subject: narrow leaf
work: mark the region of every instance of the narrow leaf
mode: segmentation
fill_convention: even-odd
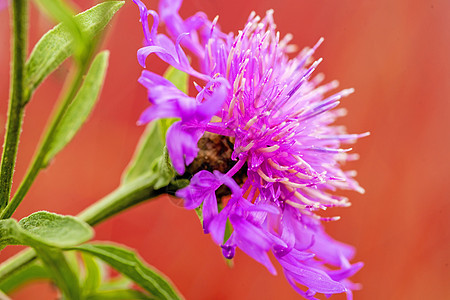
[[[169,66],[165,72],[164,74],[164,78],[165,78],[175,85],[179,90],[187,94],[188,92],[188,81],[189,75],[186,73],[175,68],[171,66]]]
[[[7,277],[2,281],[0,281],[0,290],[8,294],[9,293],[20,287],[26,283],[32,281],[44,279],[49,279],[50,276],[46,268],[39,264],[35,263],[31,263],[20,269]]]
[[[81,274],[82,270],[80,263],[79,257],[76,252],[71,251],[69,252],[64,252],[64,256],[71,270],[76,274]],[[81,287],[82,282],[80,277],[78,281]]]
[[[140,139],[134,155],[123,175],[122,180],[122,184],[133,180],[143,175],[148,174],[151,170],[151,166],[152,162],[162,154],[164,147],[161,136],[160,131],[160,127],[158,122],[151,122],[146,128]]]
[[[166,147],[164,147],[163,153],[157,161],[153,168],[156,169],[159,175],[158,179],[155,184],[154,187],[155,189],[159,189],[168,185],[172,180],[176,174],[169,157],[169,155]]]
[[[26,64],[25,79],[27,91],[26,99],[29,99],[34,90],[38,87],[40,83],[68,57],[74,52],[74,40],[68,28],[62,24],[59,24],[45,34],[35,46]],[[113,16],[123,5],[125,1],[108,1],[99,4],[74,17],[75,21],[81,29],[82,34],[89,39],[93,39],[99,32],[101,32],[110,21]]]
[[[24,218],[18,222],[13,219],[0,220],[0,249],[9,244],[18,244],[30,246],[34,248],[37,254],[42,260],[45,266],[49,271],[52,278],[64,294],[69,299],[80,299],[81,294],[77,276],[68,263],[61,249],[61,248],[75,246],[90,239],[94,235],[91,227],[84,222],[74,217],[55,214],[47,212],[41,211]]]
[[[101,284],[102,276],[101,272],[100,267],[96,261],[92,256],[92,255],[86,253],[82,253],[82,258],[84,263],[86,276],[85,277],[83,287],[82,285],[83,293],[86,295],[95,292]]]
[[[75,217],[60,215],[43,211],[39,211],[19,221],[20,228],[20,232],[23,244],[33,247],[43,245],[51,247],[62,248],[80,244],[92,238],[93,234],[93,230],[89,225]]]
[[[64,115],[52,139],[52,142],[47,153],[43,164],[47,165],[54,156],[67,145],[81,127],[88,117],[94,106],[98,98],[105,77],[108,64],[109,53],[108,51],[104,51],[97,55],[93,62],[80,89]]]
[[[89,225],[82,221],[72,216],[64,216],[43,211],[39,211],[23,219],[19,222],[13,219],[0,220],[0,250],[7,245],[25,245],[33,247],[42,246],[55,247],[59,248],[77,245],[90,239],[93,235],[93,231]]]
[[[77,247],[69,248],[72,250],[78,250],[86,252],[96,256],[101,259],[120,272],[131,279],[143,288],[159,299],[183,299],[165,276],[155,269],[144,264],[140,258],[133,252],[120,246],[108,244],[85,244]]]
[[[104,291],[119,290],[129,289],[134,285],[132,280],[129,278],[121,274],[118,276],[116,276],[112,278],[107,278],[107,281],[102,282],[101,285],[98,290],[100,291]]]
[[[60,22],[67,28],[71,35],[74,40],[75,51],[75,55],[76,59],[80,59],[84,56],[84,52],[88,52],[90,40],[82,30],[78,24],[75,20],[74,15],[74,11],[66,2],[59,0],[35,0],[39,6],[41,10],[54,19],[55,21]]]
[[[48,270],[53,280],[59,288],[63,293],[67,299],[81,299],[81,292],[78,277],[70,266],[66,259],[62,250],[56,248],[46,247],[39,247],[39,246],[35,248],[38,257],[41,259]]]

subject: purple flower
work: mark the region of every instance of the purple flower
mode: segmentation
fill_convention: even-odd
[[[221,33],[216,20],[210,22],[202,12],[184,20],[177,14],[182,0],[160,0],[159,14],[146,8],[140,0],[133,0],[139,7],[145,38],[145,46],[138,51],[138,61],[144,67],[147,56],[153,53],[174,67],[198,79],[202,84],[195,83],[198,93],[194,99],[157,74],[144,70],[139,82],[147,88],[151,106],[141,115],[140,122],[144,123],[160,118],[175,117],[181,119],[169,129],[166,138],[170,157],[177,172],[192,177],[189,186],[178,191],[177,195],[185,200],[185,208],[192,209],[202,206],[203,216],[203,228],[221,248],[225,257],[231,260],[237,247],[265,266],[273,274],[277,273],[267,253],[271,251],[282,267],[288,281],[304,298],[313,299],[316,293],[331,294],[346,292],[351,299],[351,291],[359,287],[348,279],[362,267],[363,263],[349,264],[354,255],[354,248],[334,240],[325,233],[320,222],[335,220],[339,217],[322,217],[317,213],[330,207],[346,207],[350,205],[347,198],[332,194],[337,188],[365,192],[353,178],[356,172],[342,170],[340,163],[358,158],[342,146],[368,134],[347,134],[342,126],[332,125],[335,119],[345,114],[344,109],[335,109],[341,98],[353,93],[352,88],[328,95],[337,85],[336,80],[322,85],[323,75],[312,75],[321,60],[313,61],[312,56],[322,40],[313,47],[305,49],[290,59],[295,47],[289,44],[291,36],[282,37],[276,32],[271,10],[262,18],[252,12],[245,27],[237,35]],[[187,50],[198,59],[200,70],[194,70],[183,49]],[[165,23],[169,35],[156,33],[160,18]],[[308,291],[301,290],[297,284],[306,286]],[[148,19],[151,14],[153,22],[150,29]]]

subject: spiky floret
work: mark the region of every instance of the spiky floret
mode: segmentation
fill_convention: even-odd
[[[186,208],[192,209],[203,205],[203,227],[222,248],[225,257],[233,258],[236,246],[267,267],[270,272],[277,273],[267,254],[271,250],[282,266],[288,281],[305,297],[312,298],[316,292],[327,294],[346,292],[351,296],[350,290],[358,287],[346,279],[362,267],[362,263],[350,264],[354,251],[351,247],[333,240],[325,234],[320,222],[339,219],[320,217],[318,211],[337,206],[346,207],[350,205],[347,198],[331,194],[338,189],[363,190],[354,179],[355,171],[342,171],[340,164],[358,157],[342,147],[367,134],[346,134],[344,127],[332,125],[337,118],[345,114],[344,109],[335,109],[341,98],[353,93],[351,88],[326,96],[338,85],[336,81],[321,85],[324,75],[312,75],[322,59],[314,61],[312,55],[324,39],[319,40],[314,47],[305,49],[292,58],[288,57],[297,49],[290,44],[291,34],[281,38],[275,27],[272,9],[262,18],[252,12],[243,30],[236,35],[223,33],[218,29],[217,18],[210,22],[202,12],[184,20],[177,14],[182,1],[161,1],[159,11],[171,37],[156,33],[160,17],[156,12],[147,10],[142,2],[134,0],[139,6],[147,45],[138,51],[139,62],[144,66],[146,57],[153,52],[166,62],[204,82],[203,86],[195,82],[198,93],[195,98],[189,97],[159,75],[144,70],[139,81],[148,88],[151,105],[142,115],[140,121],[144,123],[158,118],[177,117],[181,119],[170,128],[167,134],[167,146],[175,169],[182,175],[198,155],[198,140],[207,132],[226,138],[234,143],[230,159],[235,162],[224,172],[203,170],[193,174],[190,185],[176,193],[185,200]],[[231,192],[231,197],[219,212],[216,190],[224,184]],[[199,60],[201,71],[196,71],[189,62],[181,46],[192,52]],[[228,220],[234,230],[229,237],[224,235]],[[245,179],[237,183],[232,177],[245,171]],[[304,285],[310,289],[304,293],[295,283]],[[153,24],[150,31],[147,16],[152,14]]]

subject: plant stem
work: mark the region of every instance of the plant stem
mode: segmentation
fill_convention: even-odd
[[[92,226],[96,225],[104,221],[114,215],[148,199],[154,200],[158,196],[166,192],[166,188],[155,190],[153,187],[157,181],[159,176],[158,174],[142,177],[120,186],[115,190],[90,206],[77,215],[78,217]],[[36,252],[32,249],[26,249],[0,264],[0,281],[4,280],[8,276],[31,262],[36,258]]]
[[[45,167],[44,160],[51,144],[54,135],[59,124],[82,83],[84,74],[87,69],[88,64],[86,61],[82,66],[78,66],[74,77],[67,92],[58,105],[49,124],[41,143],[25,176],[18,188],[15,194],[4,210],[0,213],[0,219],[5,219],[11,217],[27,193],[40,170]]]
[[[13,35],[12,40],[12,64],[11,79],[10,98],[5,137],[0,170],[0,210],[2,210],[8,203],[10,197],[12,182],[21,130],[23,117],[24,106],[26,102],[25,95],[24,79],[25,75],[25,63],[27,52],[28,18],[28,0],[15,0],[11,2]]]
[[[144,176],[118,187],[118,188],[100,200],[96,202],[77,215],[81,219],[88,223],[89,225],[93,226],[126,209],[148,199],[153,199],[161,194],[165,193],[165,189],[155,190],[153,187],[158,179],[159,174],[154,174],[149,176]]]
[[[5,279],[11,274],[30,263],[36,258],[36,254],[34,250],[32,248],[28,248],[18,253],[1,264],[0,271],[0,280]]]

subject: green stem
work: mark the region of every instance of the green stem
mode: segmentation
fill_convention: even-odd
[[[74,98],[83,80],[83,76],[88,66],[87,62],[77,68],[75,76],[71,83],[68,91],[57,107],[53,117],[46,131],[45,135],[23,180],[19,186],[15,194],[4,210],[0,213],[0,219],[5,219],[11,217],[27,193],[40,170],[45,167],[44,162],[47,153],[52,142],[52,139],[67,109]]]
[[[0,265],[0,281],[7,278],[8,276],[16,271],[20,270],[23,267],[32,262],[36,257],[36,253],[31,247],[20,252],[7,260]]]
[[[165,193],[165,189],[155,190],[153,187],[159,178],[159,174],[141,177],[119,187],[108,195],[93,204],[76,216],[88,223],[89,225],[93,226],[128,208],[148,199],[153,199],[161,194]]]
[[[156,191],[153,187],[160,177],[157,175],[151,175],[137,179],[118,187],[118,188],[100,200],[96,202],[77,215],[78,217],[93,226],[102,222],[114,215],[148,199],[154,200],[158,196],[166,192],[165,187]],[[33,249],[26,249],[7,260],[0,265],[0,281],[4,280],[8,276],[33,261],[37,257]]]
[[[12,182],[22,124],[24,107],[26,102],[25,95],[24,79],[25,75],[25,63],[27,52],[28,16],[28,0],[15,0],[11,2],[13,34],[12,43],[12,64],[10,98],[5,137],[0,170],[0,210],[4,208],[8,203],[10,197]]]
[[[64,296],[64,299],[77,300],[81,300],[80,289],[78,278],[72,269],[69,265],[64,255],[62,250],[54,248],[47,247],[44,249],[38,249],[39,257],[47,268],[53,279],[53,281],[58,287]]]

